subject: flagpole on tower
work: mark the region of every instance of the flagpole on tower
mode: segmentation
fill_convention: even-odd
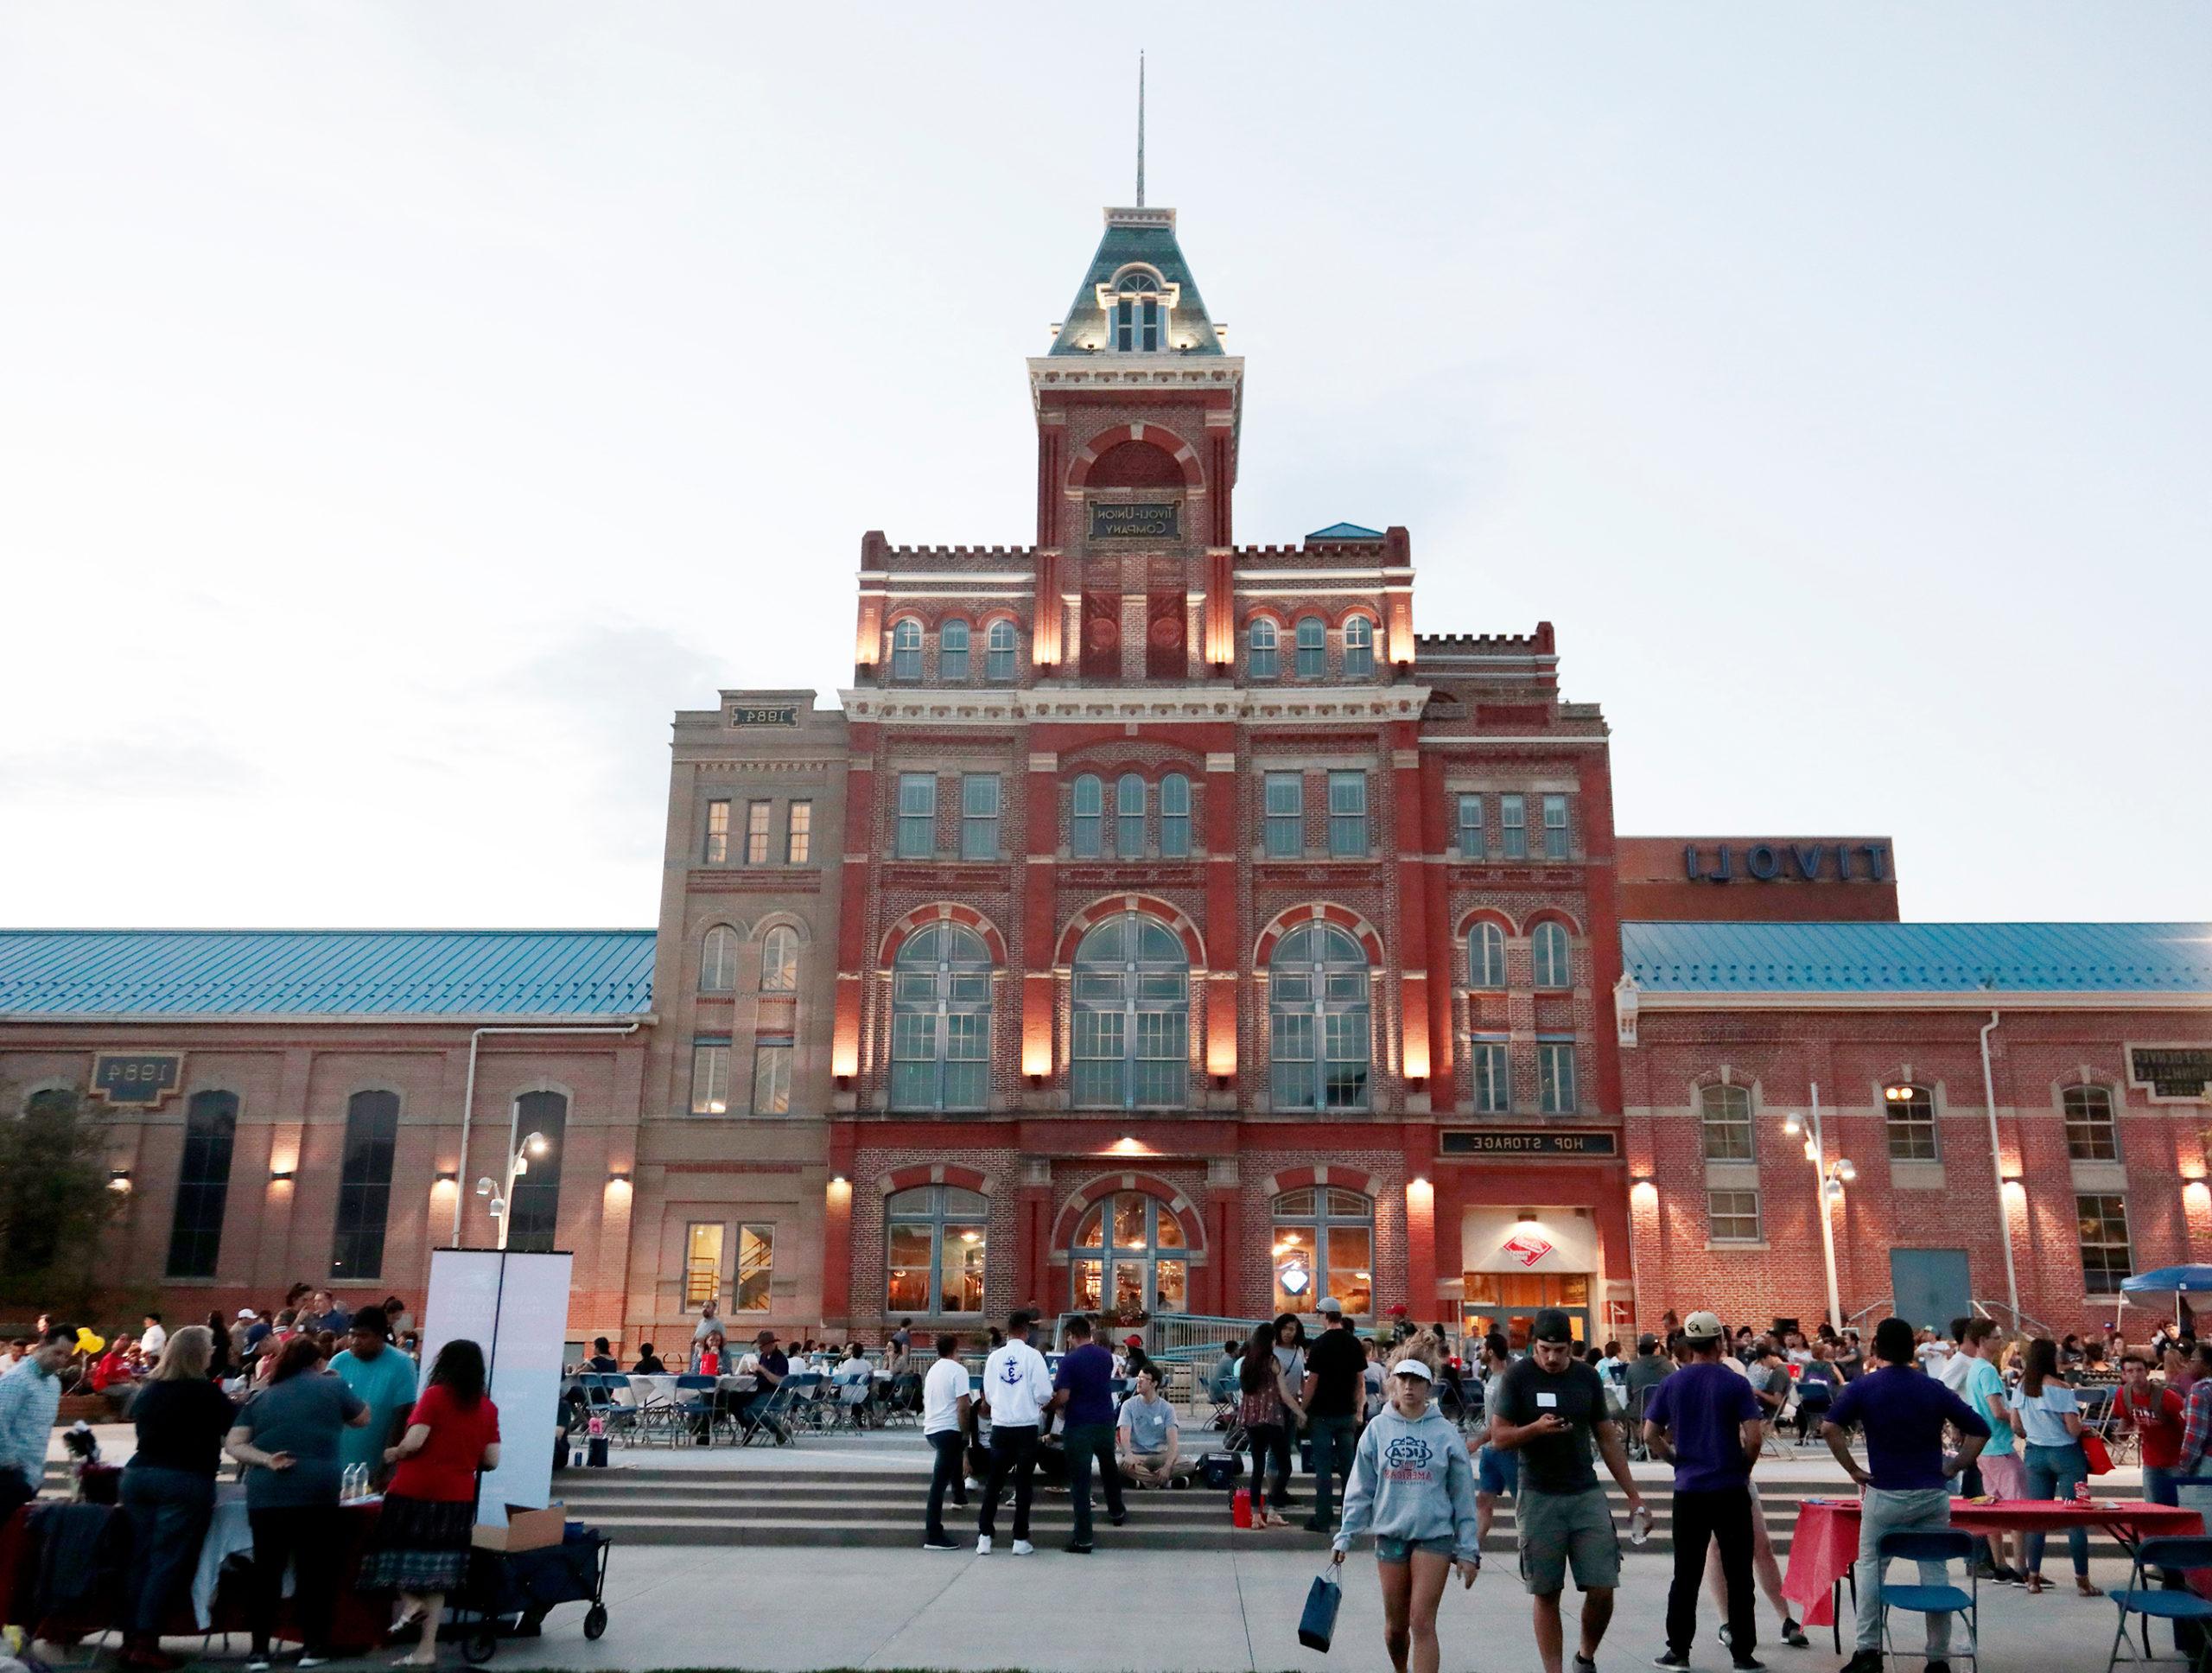
[[[1140,90],[1137,137],[1137,158],[1135,207],[1144,207],[1144,137],[1145,118],[1145,83],[1144,54],[1140,51]]]

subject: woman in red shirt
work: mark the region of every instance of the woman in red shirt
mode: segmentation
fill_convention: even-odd
[[[471,1339],[455,1339],[442,1347],[398,1445],[385,1451],[385,1460],[397,1466],[385,1494],[378,1522],[359,1574],[362,1590],[398,1590],[400,1608],[393,1625],[395,1633],[419,1620],[422,1635],[418,1647],[397,1665],[429,1666],[436,1661],[437,1635],[447,1595],[460,1587],[465,1577],[478,1498],[477,1472],[497,1467],[500,1451],[497,1408],[486,1394],[486,1369],[481,1348]]]

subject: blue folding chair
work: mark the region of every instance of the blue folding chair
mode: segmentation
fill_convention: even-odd
[[[2139,1657],[2130,1651],[2129,1664],[2164,1662],[2186,1665],[2203,1673],[2212,1657],[2212,1604],[2183,1586],[2171,1589],[2153,1589],[2149,1583],[2152,1570],[2185,1571],[2212,1567],[2212,1536],[2171,1536],[2146,1539],[2138,1544],[2128,1586],[2108,1594],[2120,1611],[2115,1636],[2106,1669],[2110,1673],[2118,1661],[2120,1649],[2126,1644],[2129,1616],[2141,1617],[2142,1652]],[[2183,1621],[2196,1625],[2199,1648],[2194,1653],[2160,1657],[2151,1651],[2151,1623],[2153,1617],[2175,1623],[2177,1638]]]
[[[1877,1549],[1882,1587],[1884,1651],[1885,1660],[1900,1657],[1929,1658],[1927,1650],[1899,1651],[1890,1638],[1890,1611],[1894,1608],[1925,1614],[1946,1613],[1964,1616],[1968,1623],[1968,1646],[1962,1659],[1973,1661],[1978,1670],[1978,1581],[1974,1575],[1971,1557],[1976,1540],[1966,1531],[1951,1529],[1894,1530],[1881,1536]],[[1885,1576],[1891,1560],[1916,1562],[1921,1565],[1921,1584],[1891,1584]],[[1966,1562],[1970,1590],[1961,1588],[1944,1579],[1930,1581],[1929,1568],[1946,1576],[1949,1562]],[[1949,1652],[1953,1659],[1961,1659],[1955,1650]]]

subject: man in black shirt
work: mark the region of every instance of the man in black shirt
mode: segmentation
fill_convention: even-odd
[[[1308,1415],[1316,1494],[1313,1517],[1304,1524],[1307,1531],[1334,1532],[1333,1474],[1340,1469],[1348,1485],[1357,1441],[1357,1419],[1363,1405],[1366,1355],[1335,1297],[1325,1297],[1317,1306],[1326,1326],[1308,1350],[1302,1400]]]
[[[1602,1381],[1590,1364],[1575,1359],[1570,1320],[1563,1310],[1539,1310],[1532,1324],[1530,1355],[1505,1372],[1490,1433],[1491,1445],[1518,1454],[1521,1473],[1515,1513],[1522,1574],[1534,1600],[1535,1636],[1545,1673],[1560,1673],[1563,1640],[1560,1599],[1569,1568],[1583,1596],[1577,1673],[1589,1673],[1611,1618],[1619,1571],[1618,1539],[1590,1458],[1593,1438],[1634,1516],[1643,1509],[1643,1497],[1630,1473],[1619,1427],[1611,1417]]]

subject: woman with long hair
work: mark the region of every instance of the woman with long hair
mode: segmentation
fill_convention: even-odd
[[[1290,1468],[1290,1433],[1296,1416],[1303,1416],[1295,1395],[1287,1389],[1274,1352],[1276,1333],[1273,1326],[1256,1326],[1238,1363],[1239,1421],[1249,1434],[1254,1477],[1250,1492],[1255,1528],[1287,1524],[1287,1519],[1269,1511],[1270,1498],[1279,1505],[1284,1500]],[[1275,1478],[1271,1485],[1266,1479],[1272,1462]]]
[[[230,1401],[208,1377],[214,1339],[207,1326],[182,1326],[167,1340],[156,1367],[131,1404],[137,1445],[122,1475],[120,1498],[132,1532],[134,1558],[129,1576],[124,1666],[168,1670],[182,1664],[158,1648],[161,1626],[194,1567],[212,1515],[222,1444],[237,1415]]]
[[[400,1442],[385,1454],[395,1468],[358,1582],[363,1591],[398,1590],[400,1608],[392,1625],[395,1634],[419,1620],[421,1642],[398,1665],[434,1665],[446,1596],[461,1587],[466,1574],[478,1496],[477,1472],[497,1467],[500,1451],[497,1407],[486,1395],[483,1352],[474,1341],[458,1338],[442,1347]]]
[[[1295,1314],[1280,1313],[1272,1323],[1272,1352],[1280,1369],[1284,1390],[1303,1394],[1306,1370],[1306,1333],[1301,1320]],[[1288,1490],[1288,1469],[1287,1464],[1284,1475],[1269,1501],[1277,1511],[1288,1507],[1292,1502]],[[1291,1428],[1294,1441],[1297,1428],[1303,1427],[1304,1415],[1300,1410]]]
[[[2088,1474],[2087,1460],[2080,1439],[2084,1428],[2075,1393],[2060,1377],[2058,1345],[2047,1337],[2037,1337],[2029,1344],[2020,1384],[2008,1396],[2013,1433],[2025,1441],[2023,1461],[2030,1498],[2069,1499]],[[2102,1595],[2088,1577],[2087,1529],[2078,1525],[2069,1530],[2069,1549],[2078,1592],[2086,1598]],[[2046,1588],[2040,1568],[2046,1537],[2038,1531],[2025,1536],[2024,1564],[2028,1592],[2038,1594]]]
[[[226,1452],[244,1466],[254,1555],[249,1615],[251,1641],[248,1673],[265,1673],[270,1663],[270,1643],[287,1567],[296,1573],[295,1602],[303,1648],[297,1666],[312,1669],[329,1659],[329,1633],[337,1589],[340,1554],[340,1437],[344,1428],[366,1424],[370,1409],[339,1377],[321,1375],[323,1355],[312,1334],[294,1335],[273,1357],[266,1384],[242,1408],[226,1440]]]

